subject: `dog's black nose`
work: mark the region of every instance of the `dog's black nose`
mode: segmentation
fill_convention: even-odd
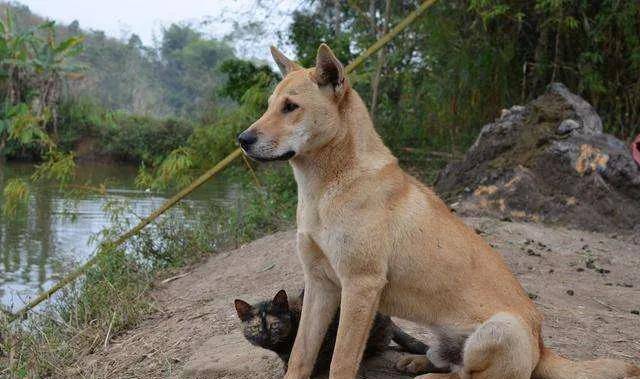
[[[242,148],[246,149],[248,148],[257,141],[257,136],[255,132],[253,131],[248,130],[243,132],[238,135],[238,141]]]

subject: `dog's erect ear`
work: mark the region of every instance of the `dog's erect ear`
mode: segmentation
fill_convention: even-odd
[[[336,57],[332,50],[324,43],[319,47],[316,59],[315,77],[318,85],[321,86],[332,85],[338,95],[340,95],[344,91],[346,79],[343,65]]]
[[[286,311],[285,312],[289,310],[289,305],[287,295],[285,290],[280,290],[274,297],[272,302],[273,306],[279,310],[284,311]]]
[[[234,302],[237,313],[240,320],[245,321],[251,318],[253,311],[253,307],[245,301],[238,299],[237,298]]]
[[[297,63],[289,59],[281,52],[274,46],[270,46],[271,53],[283,76],[283,77],[287,75],[291,72],[302,69]]]

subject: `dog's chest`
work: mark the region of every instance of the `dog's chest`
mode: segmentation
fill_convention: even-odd
[[[299,203],[297,226],[300,253],[311,252],[326,258],[326,263],[330,264],[335,261],[339,248],[336,244],[335,237],[340,234],[339,227],[336,223],[327,222],[321,215],[319,211],[309,206],[301,206]]]

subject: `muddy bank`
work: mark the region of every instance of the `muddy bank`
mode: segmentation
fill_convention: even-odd
[[[269,236],[232,251],[212,257],[202,264],[185,271],[186,275],[164,284],[159,283],[153,295],[157,311],[137,327],[122,335],[116,336],[105,349],[86,356],[68,373],[69,377],[150,378],[282,378],[282,365],[274,354],[252,346],[241,337],[233,303],[235,297],[255,301],[272,296],[280,288],[295,292],[302,284],[302,276],[294,250],[294,231]],[[621,237],[562,228],[552,228],[530,223],[504,222],[486,218],[466,218],[466,222],[471,225],[500,252],[546,318],[543,332],[545,343],[565,355],[575,359],[590,359],[596,357],[611,357],[640,362],[640,276],[637,269],[640,265],[637,245]],[[380,357],[368,361],[362,377],[370,379],[409,378],[392,369],[399,353],[390,351]],[[399,324],[416,337],[428,342],[433,337],[425,328],[399,320]]]

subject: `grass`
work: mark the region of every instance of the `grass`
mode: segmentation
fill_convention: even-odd
[[[97,263],[84,278],[61,292],[51,301],[31,314],[26,321],[9,324],[6,319],[0,320],[0,377],[18,378],[73,377],[75,367],[82,356],[99,351],[108,346],[110,340],[139,323],[147,315],[155,309],[149,293],[157,280],[174,274],[176,270],[210,255],[283,228],[292,227],[296,199],[295,184],[287,165],[270,165],[257,171],[261,187],[257,188],[248,174],[241,166],[235,165],[218,180],[232,180],[242,186],[235,205],[229,209],[214,205],[205,210],[182,205],[171,211],[181,217],[165,217],[130,240],[123,248],[103,253]],[[131,222],[127,217],[130,213],[127,203],[111,203],[105,206],[113,221],[113,226],[96,237],[111,238],[128,228]]]
[[[0,323],[2,366],[0,376],[16,378],[33,378],[54,376],[69,377],[68,369],[80,355],[96,351],[108,343],[109,338],[136,324],[142,316],[151,311],[152,306],[145,296],[151,286],[153,275],[151,271],[143,267],[122,250],[117,250],[104,255],[82,281],[65,289],[54,302],[30,315],[28,319],[20,323],[9,324],[5,322]]]

